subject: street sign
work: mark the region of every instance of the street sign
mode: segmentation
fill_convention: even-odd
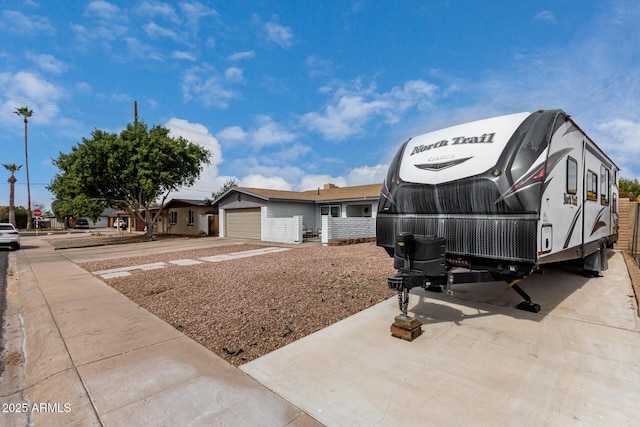
[[[37,209],[33,211],[32,210],[32,214],[37,217],[43,216],[42,215],[42,211],[39,209]]]

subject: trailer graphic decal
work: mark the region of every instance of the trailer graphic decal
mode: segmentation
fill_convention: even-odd
[[[607,225],[602,219],[603,213],[604,215],[604,209],[606,208],[602,208],[598,213],[594,222],[593,229],[592,227],[591,235],[595,234],[597,230],[598,230],[603,227],[606,227]]]
[[[442,170],[450,167],[458,165],[464,162],[473,158],[472,156],[465,158],[438,163],[422,164],[416,164],[415,167],[425,170],[436,171]]]
[[[563,157],[573,149],[571,148],[565,148],[548,156],[547,160],[540,163],[531,169],[531,171],[522,176],[519,180],[515,182],[509,190],[502,195],[496,202],[496,203],[514,194],[543,180],[547,174],[549,174]]]
[[[576,225],[581,213],[582,207],[583,206],[580,206],[575,214],[568,231],[568,233],[563,246],[563,249],[566,249],[568,246],[573,233]]]

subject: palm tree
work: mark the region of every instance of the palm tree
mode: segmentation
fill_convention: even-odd
[[[14,175],[15,172],[21,169],[22,165],[10,164],[2,164],[7,170],[11,172],[11,175],[7,182],[10,183],[9,213],[9,221],[16,227],[15,214],[14,191],[14,187],[17,180]]]
[[[30,230],[32,227],[32,218],[30,198],[30,183],[29,178],[28,155],[28,139],[27,135],[28,123],[28,118],[33,115],[33,110],[29,110],[27,106],[24,107],[16,108],[14,112],[17,115],[24,116],[24,124],[25,146],[25,156],[26,172],[28,200],[27,201],[27,230]]]

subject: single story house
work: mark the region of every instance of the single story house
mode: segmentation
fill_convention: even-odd
[[[89,228],[102,228],[111,227],[117,217],[115,209],[111,208],[106,208],[98,217],[96,221],[94,221],[89,218],[85,216],[78,217],[88,220],[89,224]],[[71,218],[67,218],[67,227],[73,227],[75,223],[75,219]]]
[[[161,234],[189,235],[202,236],[208,236],[216,235],[216,229],[217,219],[215,215],[211,214],[213,207],[205,200],[179,199],[173,199],[166,203],[154,227],[154,233]]]
[[[338,187],[333,184],[325,184],[323,188],[301,192],[241,187],[231,188],[213,202],[219,208],[220,236],[253,239],[275,242],[300,243],[303,239],[311,237],[321,237],[324,244],[333,239],[371,238],[375,236],[375,219],[382,184],[376,184],[345,187]],[[343,227],[347,232],[334,236],[327,232],[329,228]],[[353,220],[329,221],[329,219],[346,219],[353,218]]]

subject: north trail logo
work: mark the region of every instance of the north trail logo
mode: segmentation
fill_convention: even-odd
[[[434,143],[426,145],[422,144],[414,147],[410,155],[412,155],[437,148],[452,145],[473,144],[490,143],[494,143],[495,133],[485,133],[479,136],[466,137],[464,136],[455,137],[451,139],[451,144],[449,144],[449,140],[444,139]]]

